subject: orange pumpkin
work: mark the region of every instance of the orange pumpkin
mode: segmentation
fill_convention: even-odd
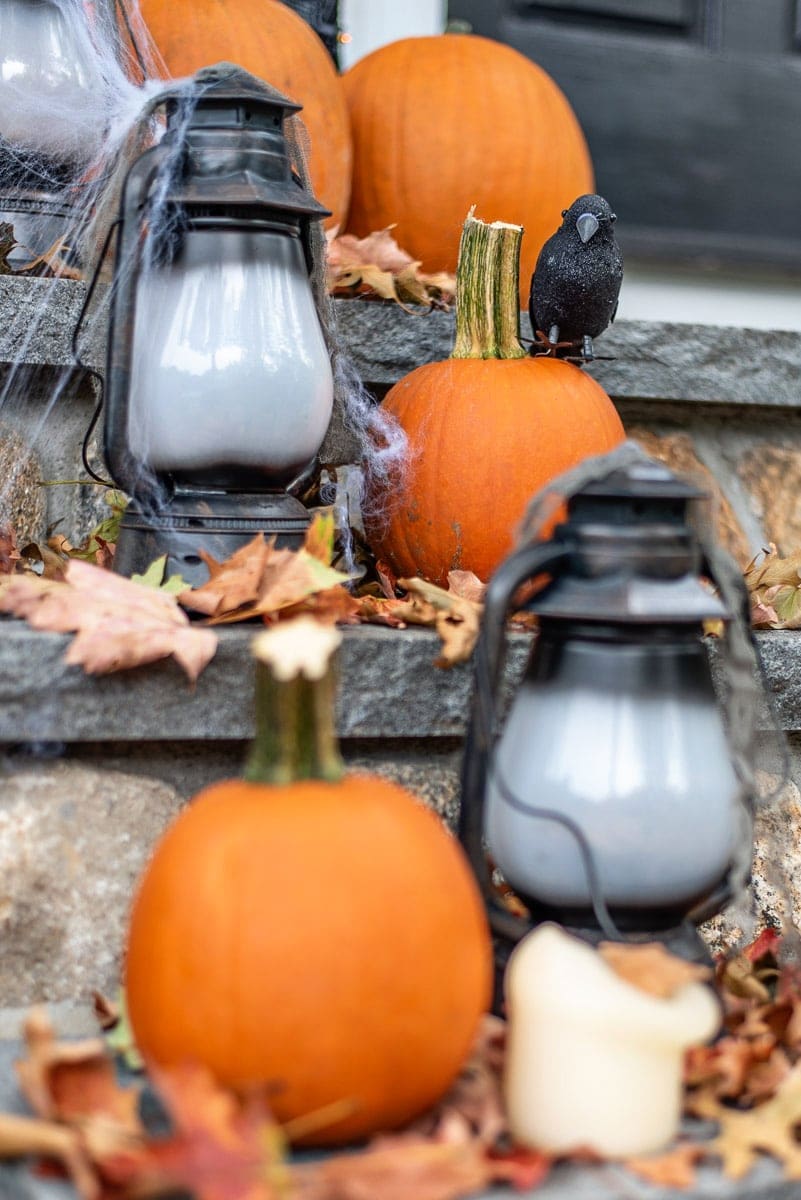
[[[492,954],[480,895],[460,846],[434,814],[396,784],[369,775],[324,779],[342,773],[333,750],[333,719],[318,682],[270,680],[259,663],[259,729],[249,781],[229,781],[206,789],[182,812],[160,842],[139,886],[130,922],[126,964],[126,992],[135,1039],[146,1058],[160,1065],[199,1060],[223,1083],[239,1090],[270,1084],[269,1102],[279,1122],[321,1114],[320,1130],[305,1140],[321,1144],[340,1143],[403,1124],[442,1097],[463,1063],[490,998]],[[277,728],[298,715],[298,728],[286,727],[280,741],[299,774],[314,776],[275,786],[260,780],[281,777],[285,763],[266,771]],[[322,627],[307,619],[280,625],[257,640],[296,637],[304,657],[313,652]]]
[[[309,167],[313,188],[318,199],[333,212],[327,224],[342,225],[349,203],[352,162],[352,145],[348,114],[338,74],[331,58],[316,32],[296,13],[277,0],[140,0],[141,14],[171,76],[179,77],[195,73],[198,69],[225,60],[238,64],[303,106],[301,114],[310,142]]]
[[[502,218],[524,226],[526,234],[521,271],[521,306],[526,307],[530,277],[541,245],[560,223],[560,211],[576,196],[594,191],[592,164],[583,134],[565,95],[541,68],[508,46],[476,35],[407,38],[381,47],[356,63],[341,77],[351,116],[354,152],[353,175],[348,231],[361,236],[394,223],[396,241],[428,270],[455,271],[463,216],[473,204],[481,218]]]
[[[401,577],[418,575],[444,585],[450,570],[468,570],[486,581],[511,548],[515,531],[533,494],[553,478],[589,455],[605,453],[626,436],[613,404],[600,385],[576,365],[552,357],[527,357],[517,341],[516,260],[520,229],[485,224],[469,216],[464,235],[475,239],[469,254],[462,253],[457,281],[457,344],[451,359],[418,367],[389,390],[382,407],[399,423],[408,440],[406,461],[389,494],[372,495],[367,506],[371,547]],[[483,243],[489,234],[508,245],[494,264]],[[485,291],[483,283],[494,268],[494,288]],[[480,266],[474,277],[463,265],[472,260]]]

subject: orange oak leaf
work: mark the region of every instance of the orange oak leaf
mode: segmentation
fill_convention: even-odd
[[[660,943],[650,943],[639,945],[603,941],[598,947],[600,955],[618,976],[644,992],[660,997],[669,997],[684,985],[694,981],[704,981],[712,978],[713,970],[700,964],[691,963],[672,954]]]
[[[15,1071],[21,1092],[37,1115],[44,1118],[73,1124],[87,1117],[100,1116],[113,1123],[126,1134],[140,1135],[142,1131],[137,1112],[139,1087],[123,1088],[118,1084],[114,1065],[101,1038],[81,1041],[58,1041],[46,1011],[34,1008],[28,1015],[22,1028],[27,1054],[15,1063]]]
[[[98,1159],[98,1167],[104,1180],[120,1189],[123,1196],[158,1196],[172,1194],[177,1188],[190,1189],[195,1200],[276,1200],[288,1181],[284,1155],[285,1143],[280,1129],[268,1114],[260,1098],[254,1097],[242,1101],[217,1085],[205,1067],[187,1065],[150,1071],[151,1078],[172,1120],[175,1131],[167,1138],[154,1139],[139,1147],[115,1151]]]
[[[623,1160],[623,1165],[634,1174],[652,1184],[664,1188],[687,1189],[694,1185],[696,1174],[695,1167],[704,1156],[703,1146],[693,1142],[681,1142],[662,1154],[644,1157],[633,1157]]]
[[[101,674],[149,663],[169,656],[173,656],[193,682],[216,652],[217,640],[212,631],[191,626],[172,595],[136,583],[86,562],[72,559],[67,565],[65,580],[47,580],[28,574],[0,578],[0,611],[24,618],[34,629],[77,633],[64,656],[68,664],[81,666],[88,674]]]
[[[206,614],[212,624],[230,623],[273,614],[297,605],[309,597],[347,581],[349,576],[335,570],[304,549],[296,550],[280,548],[260,534],[223,563],[218,563],[209,556],[203,555],[210,568],[210,579],[199,588],[181,593],[179,599],[183,606]]]
[[[703,1144],[705,1153],[721,1160],[723,1172],[729,1179],[741,1179],[751,1170],[761,1153],[770,1155],[782,1164],[786,1179],[801,1179],[801,1144],[794,1133],[801,1120],[801,1062],[784,1079],[773,1097],[747,1111],[741,1111],[722,1104],[709,1092],[695,1096],[692,1110],[701,1117],[719,1122],[719,1133],[713,1140]]]
[[[20,553],[14,531],[10,525],[0,525],[0,575],[8,574],[15,571],[16,565],[20,558]]]

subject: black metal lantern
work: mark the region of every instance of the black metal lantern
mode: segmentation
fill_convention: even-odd
[[[714,689],[707,649],[702,640],[704,621],[735,618],[702,581],[700,572],[715,576],[688,521],[689,506],[704,495],[644,456],[584,485],[568,500],[567,517],[549,541],[524,544],[501,565],[488,585],[484,621],[476,652],[476,688],[464,760],[460,834],[481,883],[502,964],[513,944],[536,923],[549,918],[589,937],[660,938],[691,957],[701,950],[695,924],[719,911],[748,877],[752,850],[751,794],[747,761],[754,713],[737,713],[734,720],[746,730],[737,749]],[[521,585],[547,580],[526,606],[538,615],[538,637],[497,742],[493,728],[504,656],[506,621]],[[493,884],[495,868],[530,912],[530,922],[512,914]]]
[[[29,260],[33,253],[42,252],[62,236],[81,211],[82,196],[71,185],[96,154],[103,132],[104,115],[102,109],[103,82],[91,40],[88,6],[74,0],[71,8],[51,0],[4,0],[0,6],[0,220],[12,223],[20,250],[11,253],[10,260]],[[113,14],[113,0],[101,0],[100,6]]]
[[[128,574],[167,554],[167,571],[198,583],[207,575],[198,550],[223,558],[260,531],[276,534],[282,543],[300,542],[309,520],[307,510],[288,490],[310,471],[329,425],[334,398],[331,364],[311,284],[311,223],[328,214],[292,171],[283,122],[299,108],[239,68],[224,66],[203,72],[188,99],[185,91],[165,92],[168,130],[159,144],[136,159],[124,185],[110,319],[105,426],[105,457],[114,480],[130,497],[115,557],[115,570]]]

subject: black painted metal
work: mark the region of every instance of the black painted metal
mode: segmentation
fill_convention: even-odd
[[[459,834],[481,888],[495,942],[499,974],[512,946],[540,920],[553,919],[597,940],[603,934],[604,910],[558,911],[543,906],[535,897],[522,897],[532,919],[516,916],[501,903],[484,847],[484,812],[493,759],[498,690],[504,665],[507,618],[513,609],[513,599],[523,585],[540,578],[546,582],[526,606],[541,617],[541,634],[535,642],[527,669],[528,677],[545,678],[571,641],[584,638],[584,648],[614,639],[626,644],[632,686],[655,669],[654,646],[658,643],[660,670],[671,670],[671,649],[682,685],[712,695],[712,683],[700,636],[705,618],[728,616],[722,604],[702,587],[698,575],[702,565],[700,550],[689,521],[690,506],[703,495],[655,462],[647,467],[625,468],[586,485],[568,500],[568,521],[557,527],[550,541],[524,544],[502,563],[488,584],[482,627],[475,654],[474,690],[462,764]],[[618,929],[629,937],[669,939],[696,958],[699,944],[685,918],[701,921],[724,906],[730,896],[725,879],[705,897],[690,897],[684,909],[638,909],[610,913]],[[639,583],[647,584],[647,593],[638,592]],[[603,658],[600,654],[597,669],[604,671]],[[665,599],[675,591],[676,602]]]
[[[297,541],[308,521],[304,508],[280,491],[277,481],[264,481],[262,490],[268,498],[255,506],[261,525],[254,524],[254,491],[260,486],[249,471],[224,480],[230,494],[208,490],[218,480],[195,479],[194,502],[179,498],[178,489],[192,496],[192,480],[157,477],[129,450],[128,415],[137,285],[141,265],[149,205],[154,184],[178,138],[183,138],[183,169],[171,183],[167,203],[180,217],[178,225],[190,238],[193,230],[239,232],[253,236],[278,229],[302,239],[307,261],[311,264],[310,222],[330,214],[302,184],[292,170],[283,127],[285,118],[300,108],[283,97],[268,97],[259,81],[240,68],[223,70],[215,81],[211,68],[187,121],[181,117],[180,93],[163,93],[169,128],[159,145],[143,153],[130,170],[123,191],[110,315],[104,432],[105,457],[115,483],[134,499],[114,565],[121,574],[140,570],[162,553],[187,569],[199,546],[224,559],[259,530]],[[168,526],[174,514],[182,522],[186,504],[195,502],[209,514],[209,521],[192,519],[170,536]],[[287,507],[293,515],[290,528],[283,528]],[[216,519],[218,511],[227,515],[223,522]],[[163,519],[151,515],[163,509]],[[151,534],[143,532],[150,521]]]

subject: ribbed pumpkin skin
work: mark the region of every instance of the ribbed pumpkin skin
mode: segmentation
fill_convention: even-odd
[[[396,222],[393,237],[428,270],[455,271],[462,224],[472,205],[484,221],[500,220],[524,226],[521,257],[521,306],[527,304],[529,282],[541,245],[561,224],[561,211],[580,195],[594,191],[593,171],[587,145],[575,115],[560,89],[542,69],[510,47],[476,35],[407,38],[382,47],[355,63],[342,77],[352,123],[354,158],[348,231],[361,236]]]
[[[372,520],[371,547],[402,577],[418,575],[444,585],[450,569],[469,570],[485,582],[512,547],[515,530],[533,494],[546,483],[587,456],[607,452],[626,437],[614,405],[598,383],[574,365],[545,356],[512,360],[453,359],[421,366],[399,381],[386,395],[382,406],[397,419],[409,439],[407,470],[383,517]],[[367,511],[381,511],[381,497],[373,497]]]
[[[126,958],[126,992],[135,1038],[146,1058],[160,1064],[200,1060],[225,1084],[238,1088],[267,1083],[283,1084],[269,1098],[279,1121],[307,1114],[333,1102],[354,1099],[354,1114],[308,1139],[316,1144],[340,1143],[404,1123],[440,1099],[461,1067],[491,995],[492,955],[485,917],[475,882],[460,847],[434,815],[395,784],[368,776],[348,776],[339,784],[304,782],[280,788],[231,780],[205,790],[186,808],[165,834],[143,876],[132,910]]]
[[[315,194],[333,213],[326,225],[343,224],[348,208],[352,167],[352,144],[348,113],[337,71],[323,44],[311,27],[296,13],[277,0],[140,0],[141,14],[170,73],[179,78],[220,61],[230,61],[248,70],[303,106],[300,116],[307,129],[311,146],[308,166]]]

